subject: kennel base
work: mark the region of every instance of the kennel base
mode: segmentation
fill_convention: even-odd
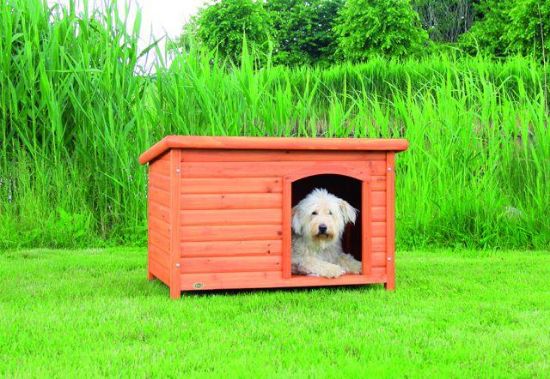
[[[149,163],[148,204],[148,279],[157,278],[169,286],[171,298],[179,298],[182,291],[197,291],[223,289],[303,287],[346,285],[384,284],[387,289],[395,289],[394,242],[395,224],[394,203],[395,169],[394,160],[395,153],[407,149],[408,141],[400,139],[332,139],[168,136],[141,155],[140,164]],[[291,208],[298,201],[297,194],[309,191],[308,187],[327,179],[327,189],[354,203],[360,212],[358,221],[344,237],[344,247],[355,248],[354,255],[363,262],[362,274],[330,278],[291,275]]]

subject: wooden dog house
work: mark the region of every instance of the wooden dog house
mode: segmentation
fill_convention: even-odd
[[[168,136],[143,153],[139,160],[141,164],[149,163],[148,212],[148,279],[157,278],[170,287],[170,297],[179,299],[181,291],[246,288],[323,286],[383,283],[387,289],[393,289],[395,284],[394,261],[394,157],[396,152],[406,150],[408,142],[402,139],[359,139]],[[357,224],[347,226],[343,239],[344,248],[362,262],[363,269],[360,275],[345,275],[334,279],[291,275],[291,208],[313,189],[323,188],[346,200],[360,211]]]

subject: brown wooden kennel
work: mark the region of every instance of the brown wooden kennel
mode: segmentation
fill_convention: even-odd
[[[394,157],[396,152],[406,150],[408,141],[400,139],[354,139],[168,136],[143,153],[139,160],[141,164],[149,163],[148,212],[148,279],[157,278],[169,286],[171,298],[180,298],[181,291],[244,288],[287,287],[349,285],[384,283],[387,290],[395,287],[394,244],[395,217],[394,212]],[[312,189],[321,187],[346,200],[360,211],[357,224],[348,226],[343,238],[344,247],[362,262],[362,274],[328,278],[291,275],[291,208]]]

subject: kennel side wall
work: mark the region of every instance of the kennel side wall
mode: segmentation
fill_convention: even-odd
[[[175,259],[179,265],[174,276],[179,277],[181,290],[228,288],[268,287],[328,284],[325,278],[318,278],[318,284],[311,278],[294,278],[290,281],[282,278],[283,210],[283,178],[291,172],[314,172],[324,166],[351,166],[365,171],[371,192],[370,201],[371,222],[366,227],[370,237],[371,269],[369,282],[386,282],[387,247],[386,242],[388,226],[386,222],[387,212],[387,152],[381,152],[246,150],[192,150],[172,149],[171,154],[178,151],[180,175],[174,179],[179,183],[173,186],[177,191],[178,211],[174,220],[177,230],[172,236]],[[348,277],[329,280],[334,285],[356,282],[358,278]],[[178,285],[172,281],[171,287]]]
[[[170,151],[160,156],[150,163],[148,175],[148,207],[147,211],[148,219],[148,275],[149,279],[155,277],[170,286],[170,280],[171,234],[171,199],[171,153]]]

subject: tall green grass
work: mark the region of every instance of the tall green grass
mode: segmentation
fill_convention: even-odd
[[[546,248],[550,245],[550,223],[545,215],[550,207],[550,143],[548,101],[545,97],[545,69],[532,60],[517,57],[501,63],[486,59],[440,56],[402,62],[374,59],[362,65],[341,64],[326,68],[255,67],[253,56],[245,52],[240,66],[231,66],[214,55],[194,49],[179,56],[168,66],[157,60],[155,75],[139,75],[137,39],[140,18],[130,27],[114,6],[102,12],[75,13],[75,7],[50,9],[38,0],[0,2],[0,119],[0,247],[48,245],[69,246],[92,244],[145,244],[146,232],[146,169],[136,164],[139,153],[167,134],[336,137],[405,137],[411,141],[410,150],[398,156],[397,205],[398,244],[402,247],[439,246]]]

